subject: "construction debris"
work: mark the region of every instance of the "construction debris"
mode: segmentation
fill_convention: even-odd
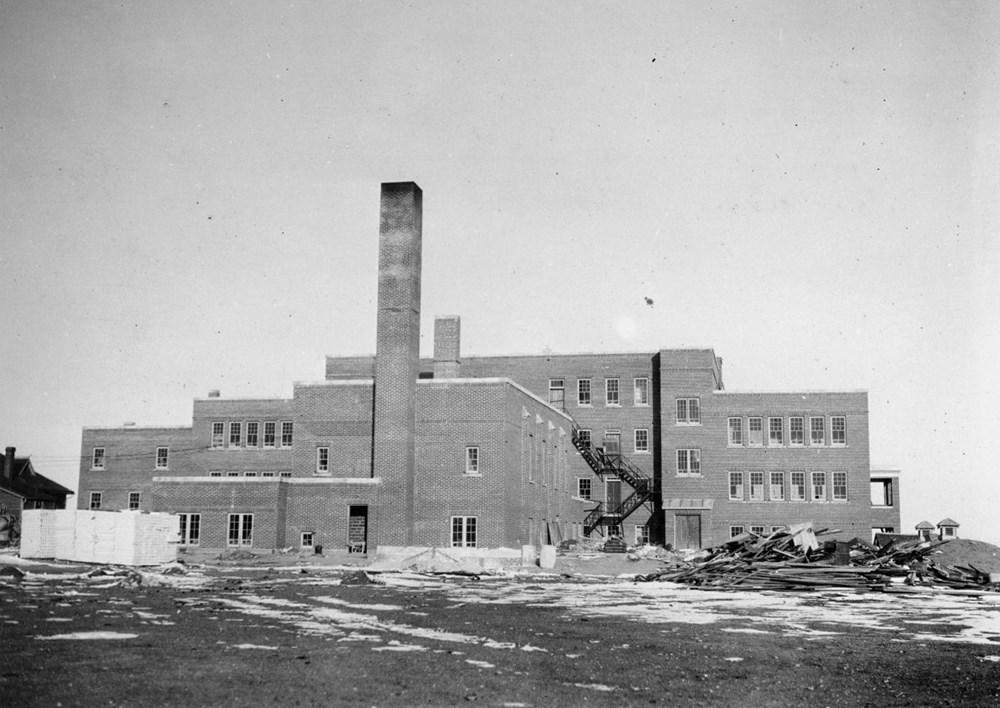
[[[1000,584],[991,583],[990,574],[973,567],[954,567],[936,563],[930,558],[945,541],[932,542],[922,541],[891,542],[879,548],[858,539],[848,542],[818,539],[841,532],[825,529],[814,532],[811,524],[799,524],[786,531],[777,531],[766,536],[746,532],[709,551],[707,556],[693,561],[672,560],[669,568],[637,578],[643,581],[670,581],[707,589],[762,590],[812,590],[829,588],[892,592],[917,592],[930,589],[963,594],[1000,591]]]

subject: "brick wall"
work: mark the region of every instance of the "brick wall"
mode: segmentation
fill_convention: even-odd
[[[355,478],[372,476],[373,382],[334,382],[316,384],[296,384],[294,392],[294,418],[296,435],[293,451],[293,476],[322,476]],[[320,446],[330,449],[329,469],[324,474],[317,469],[317,450]]]
[[[312,532],[314,545],[322,545],[326,548],[338,550],[347,548],[350,506],[367,506],[367,540],[370,545],[377,545],[376,532],[382,517],[380,507],[381,485],[373,483],[361,484],[332,483],[325,480],[318,480],[313,482],[288,484],[286,528],[286,544],[295,547],[300,546],[302,532]]]

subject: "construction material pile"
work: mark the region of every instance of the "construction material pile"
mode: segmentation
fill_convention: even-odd
[[[877,548],[858,539],[848,542],[829,540],[821,543],[818,538],[840,533],[836,530],[823,529],[814,533],[811,524],[799,524],[786,531],[777,531],[766,536],[749,533],[740,534],[695,560],[641,577],[643,581],[670,581],[707,589],[757,590],[809,590],[830,588],[893,592],[916,592],[933,590],[965,594],[1000,591],[999,578],[970,567],[951,567],[937,564],[931,559],[936,547],[946,542],[894,541]]]

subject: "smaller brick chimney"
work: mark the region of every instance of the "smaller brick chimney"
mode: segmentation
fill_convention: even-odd
[[[6,447],[3,469],[2,472],[4,484],[9,487],[12,483],[14,466],[15,451],[15,447],[11,446]]]
[[[434,329],[434,378],[458,378],[460,369],[460,316],[442,316],[435,318]]]

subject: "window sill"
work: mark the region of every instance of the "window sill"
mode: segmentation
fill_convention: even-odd
[[[465,477],[472,477],[477,478],[482,477],[482,473],[476,472],[466,472],[462,474]]]
[[[621,408],[621,404],[613,403],[607,403],[606,402],[605,407],[610,408]]]
[[[652,451],[646,450],[634,450],[633,453],[635,455],[650,455]]]
[[[594,407],[593,406],[592,404],[588,403],[579,403],[578,402],[577,407],[590,408]]]
[[[699,473],[700,474],[681,473],[677,473],[674,477],[681,478],[693,478],[698,479],[703,478],[703,475]]]
[[[649,408],[651,404],[647,403],[635,403],[633,407]]]
[[[675,427],[700,427],[702,423],[698,422],[675,422]]]

